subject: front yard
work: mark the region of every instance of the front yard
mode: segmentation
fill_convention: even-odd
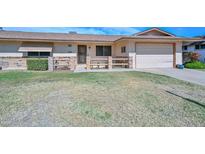
[[[205,69],[196,69],[200,71],[205,71]]]
[[[134,72],[92,73],[74,73],[58,72],[54,73],[44,72],[0,72],[0,126],[205,126],[205,87],[185,82],[165,76],[156,75],[148,73]]]

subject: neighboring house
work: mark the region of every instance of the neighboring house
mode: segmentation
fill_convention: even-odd
[[[187,43],[183,45],[183,53],[186,54],[188,52],[195,52],[199,54],[200,55],[199,59],[200,61],[205,63],[205,41],[199,41],[197,42]]]
[[[174,35],[164,31],[157,28],[151,28],[151,29],[138,33],[134,34],[130,36],[120,35],[98,35],[70,33],[46,33],[26,32],[4,31],[0,31],[0,57],[5,57],[9,58],[16,57],[22,58],[23,57],[68,57],[76,59],[74,69],[78,69],[78,67],[87,68],[93,68],[90,66],[99,65],[95,68],[100,68],[100,61],[105,60],[105,65],[111,65],[111,67],[118,66],[129,65],[125,68],[171,68],[176,66],[176,64],[182,64],[182,44],[188,42],[198,41],[200,39],[195,39],[178,37]],[[122,58],[130,58],[126,65]],[[116,63],[117,60],[120,63]]]

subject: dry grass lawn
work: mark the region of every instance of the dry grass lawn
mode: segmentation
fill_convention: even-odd
[[[0,72],[0,126],[205,126],[205,87],[189,83],[168,77],[146,73],[136,72],[91,73],[74,73],[58,72],[54,73],[44,72]]]

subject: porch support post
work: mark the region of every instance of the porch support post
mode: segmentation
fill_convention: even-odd
[[[128,58],[128,68],[133,69],[133,58],[134,57],[130,56]]]
[[[134,52],[129,52],[128,56],[129,58],[129,68],[131,69],[135,69],[136,68],[135,64],[136,58],[136,53]]]
[[[112,57],[110,55],[108,58],[108,69],[112,69]]]
[[[173,68],[176,68],[176,43],[173,43]]]
[[[89,70],[90,70],[90,62],[91,60],[89,56],[86,56],[86,69]]]

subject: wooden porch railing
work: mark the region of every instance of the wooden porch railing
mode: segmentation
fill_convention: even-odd
[[[109,56],[107,57],[87,57],[86,60],[87,69],[99,69],[104,68],[111,69],[116,67],[127,68],[132,68],[132,58],[130,57],[113,57]]]

